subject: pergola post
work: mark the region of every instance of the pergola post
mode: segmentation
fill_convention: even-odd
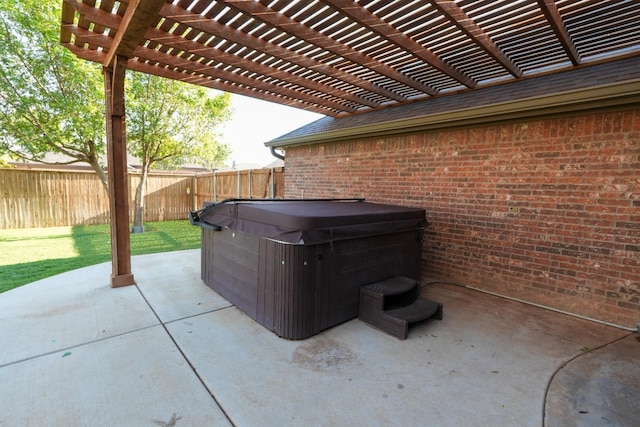
[[[127,165],[126,133],[125,126],[125,102],[124,85],[127,57],[117,56],[111,65],[103,68],[105,91],[107,151],[110,213],[112,271],[110,283],[111,287],[117,287],[135,284],[131,268],[130,238],[129,227],[129,199]]]

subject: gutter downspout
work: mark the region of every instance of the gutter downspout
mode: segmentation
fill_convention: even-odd
[[[285,160],[285,156],[282,154],[276,152],[276,147],[272,146],[271,148],[270,146],[270,151],[273,156],[279,159],[284,161]]]

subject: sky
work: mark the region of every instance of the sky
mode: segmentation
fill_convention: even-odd
[[[234,160],[236,164],[243,163],[253,163],[263,167],[277,159],[270,154],[270,149],[264,146],[265,142],[269,141],[323,117],[322,115],[295,108],[285,106],[239,95],[232,94],[232,107],[234,111],[231,119],[223,129],[223,140],[233,151],[227,162],[229,167]]]

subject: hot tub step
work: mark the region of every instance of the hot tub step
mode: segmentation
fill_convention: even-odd
[[[429,318],[435,315],[438,320],[442,320],[442,305],[443,304],[420,297],[409,306],[399,308],[385,311],[387,315],[412,323],[418,322]]]
[[[409,325],[433,317],[442,320],[442,304],[434,301],[419,297],[420,283],[414,280],[402,276],[399,276],[361,287],[359,319],[375,327],[383,330],[401,339],[406,339]]]
[[[417,286],[419,289],[419,282],[413,279],[408,278],[404,276],[396,276],[391,278],[364,286],[369,292],[375,292],[383,295],[386,297],[397,295],[413,291]]]

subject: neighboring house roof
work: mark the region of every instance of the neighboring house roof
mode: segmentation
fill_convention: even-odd
[[[67,169],[91,169],[90,164],[83,162],[79,162],[69,163],[75,159],[62,153],[49,152],[43,157],[40,162],[35,162],[23,160],[15,161],[11,163],[19,167],[30,168]],[[133,168],[140,165],[140,161],[136,158],[130,155],[127,155],[128,168]],[[100,156],[99,164],[107,165],[107,160],[106,153]]]
[[[265,146],[282,147],[309,144],[364,137],[382,136],[394,133],[406,133],[481,122],[510,119],[526,116],[551,114],[605,106],[640,105],[640,57],[636,56],[612,62],[574,69],[570,71],[542,76],[460,93],[455,96],[442,96],[415,103],[343,117],[325,117],[266,143]]]
[[[275,159],[275,160],[268,164],[263,167],[266,168],[271,168],[284,167],[285,165],[284,161],[280,159]]]
[[[50,170],[81,171],[93,171],[90,165],[84,162],[67,163],[74,159],[61,153],[49,153],[44,156],[41,162],[17,161],[11,161],[7,163],[19,169]],[[197,173],[208,172],[208,170],[198,165],[188,164],[176,170],[162,172],[181,173]],[[129,170],[133,171],[140,170],[141,164],[139,159],[131,155],[127,155],[127,165]],[[106,170],[106,155],[102,155],[100,162]]]
[[[216,171],[226,172],[231,171],[238,171],[242,170],[259,169],[263,167],[256,163],[246,162],[238,162],[232,161],[231,166],[224,166],[216,169]]]

